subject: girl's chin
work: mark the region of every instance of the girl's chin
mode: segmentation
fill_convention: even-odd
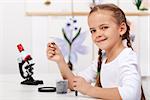
[[[97,44],[98,48],[102,49],[100,50],[105,50],[106,48],[106,46],[105,45],[101,45]]]

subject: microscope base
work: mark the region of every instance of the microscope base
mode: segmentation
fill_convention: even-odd
[[[35,80],[32,78],[28,79],[27,79],[21,82],[21,84],[28,85],[36,85],[43,84],[43,81],[41,80]]]

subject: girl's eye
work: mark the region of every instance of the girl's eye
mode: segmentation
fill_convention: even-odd
[[[104,26],[100,28],[102,30],[106,30],[108,27],[109,26]]]
[[[95,30],[90,30],[91,34],[95,33],[97,31]]]

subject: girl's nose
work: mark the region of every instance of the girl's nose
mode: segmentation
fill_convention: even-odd
[[[96,36],[101,36],[103,34],[101,30],[99,29],[97,29],[96,34]]]

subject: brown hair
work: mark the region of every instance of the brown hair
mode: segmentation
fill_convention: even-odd
[[[113,12],[112,17],[114,17],[116,20],[118,25],[120,25],[123,21],[126,25],[127,29],[125,33],[126,34],[124,34],[121,36],[123,41],[124,40],[126,39],[127,41],[127,46],[133,50],[132,45],[130,39],[130,32],[129,34],[130,28],[128,24],[124,13],[120,8],[113,4],[98,4],[100,5],[95,5],[91,10],[89,14],[89,15],[94,12],[96,12],[100,10],[104,10],[111,11]],[[96,82],[95,86],[103,87],[102,86],[100,80],[100,73],[102,61],[102,51],[103,50],[99,49],[98,54],[99,55],[98,60],[97,74],[96,78]],[[143,93],[143,88],[142,91],[142,97],[146,98],[145,97]],[[144,100],[146,99],[141,99]]]

